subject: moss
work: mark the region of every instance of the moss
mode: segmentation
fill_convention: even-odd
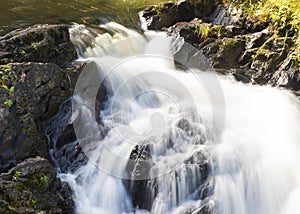
[[[223,44],[225,48],[232,48],[237,47],[235,46],[241,42],[241,40],[240,39],[232,38],[233,39],[229,39],[225,40],[225,42]]]
[[[8,71],[12,70],[11,69],[10,65],[6,64],[7,65],[0,65],[0,68],[7,72]]]
[[[198,36],[200,39],[204,40],[208,39],[210,30],[209,24],[203,23],[203,24],[196,26],[195,31],[195,32]]]
[[[214,38],[216,39],[226,37],[231,37],[232,35],[232,33],[230,29],[226,29],[224,26],[220,25],[214,25],[207,23],[201,23],[197,24],[196,22],[195,27],[195,34],[203,41],[209,38]]]
[[[48,177],[44,174],[42,174],[39,178],[41,184],[48,183]]]
[[[2,93],[1,100],[2,104],[7,107],[11,107],[13,104],[15,100],[14,92],[17,79],[17,77],[16,75],[9,64],[5,64],[7,65],[1,65],[0,68],[0,88],[5,89],[0,92]]]
[[[36,50],[38,49],[36,44],[34,42],[31,46],[31,47],[34,51],[38,51]]]
[[[255,59],[264,60],[268,60],[273,56],[274,56],[275,53],[269,50],[262,47],[263,48],[259,48],[255,57]]]
[[[9,202],[6,213],[18,213],[18,210],[21,208],[26,210],[26,213],[35,213],[37,206],[38,208],[39,201],[33,196],[39,192],[44,191],[45,187],[48,183],[48,177],[44,173],[38,172],[24,176],[20,173],[22,172],[16,171],[12,177],[12,181],[8,187],[11,188],[11,192],[15,192],[12,195],[8,194],[3,196],[5,201]],[[2,182],[1,185],[2,187],[7,185]]]
[[[175,3],[168,2],[170,3],[163,3],[151,6],[148,12],[149,12],[156,15],[160,15],[162,13],[168,13],[168,10],[175,5],[173,4]]]
[[[22,172],[16,171],[12,177],[13,182],[14,181],[18,181],[19,177],[23,174],[20,173]]]
[[[297,67],[300,67],[300,53],[294,53],[292,57],[292,58],[294,62]]]
[[[222,0],[226,3],[234,4],[233,5],[242,9],[246,15],[247,19],[253,22],[259,22],[268,26],[271,32],[275,35],[286,38],[290,37],[294,38],[296,48],[295,49],[294,61],[296,66],[299,66],[299,62],[298,57],[300,54],[300,13],[299,0],[244,0]]]

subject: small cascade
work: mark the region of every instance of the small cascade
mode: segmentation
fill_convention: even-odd
[[[60,172],[59,176],[70,184],[73,190],[77,213],[113,214],[126,213],[181,214],[185,213],[256,214],[291,214],[300,212],[296,201],[299,197],[300,170],[298,165],[300,118],[298,100],[288,92],[269,87],[254,86],[238,83],[228,77],[219,76],[212,72],[206,59],[199,63],[194,56],[191,63],[186,56],[181,62],[182,51],[178,56],[178,46],[172,46],[173,41],[163,33],[146,32],[141,34],[110,21],[96,29],[89,29],[82,25],[75,25],[70,31],[71,38],[76,47],[81,60],[94,62],[94,66],[87,67],[83,82],[78,82],[78,88],[85,89],[95,83],[106,86],[107,97],[100,112],[95,111],[93,105],[97,93],[82,92],[76,93],[51,121],[47,133],[54,157],[59,167],[68,148],[80,149],[76,154],[82,159],[78,162],[71,154],[64,159],[71,165]],[[65,129],[71,124],[75,125],[72,134],[76,136],[72,144],[58,146],[57,139],[63,144]],[[190,50],[193,56],[200,55],[196,50]],[[180,45],[189,51],[188,45],[176,43]],[[96,120],[95,114],[100,117],[100,122]],[[191,67],[202,67],[204,71]]]

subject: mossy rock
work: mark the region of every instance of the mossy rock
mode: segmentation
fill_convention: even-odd
[[[77,58],[76,50],[70,40],[68,28],[70,28],[66,25],[37,25],[24,29],[20,29],[13,31],[2,37],[0,37],[0,64],[5,64],[15,62],[33,62],[54,63],[60,65],[62,65]]]
[[[0,192],[2,202],[5,206],[2,208],[5,213],[36,213],[40,212],[49,213],[55,209],[60,212],[56,213],[72,213],[73,202],[71,196],[71,190],[67,195],[63,192],[59,193],[63,187],[61,181],[56,176],[56,169],[52,166],[48,160],[38,157],[34,158],[28,159],[15,167],[8,172],[0,175],[0,183],[1,187]]]
[[[164,28],[170,27],[178,22],[186,21],[190,21],[195,18],[201,18],[210,15],[216,7],[215,1],[211,0],[183,0],[176,3],[166,3],[148,7],[143,12],[142,10],[141,15],[146,21],[148,30],[160,30]]]
[[[215,57],[214,58],[214,67],[217,68],[231,68],[235,66],[236,65],[239,58],[242,54],[244,50],[246,42],[242,39],[236,38],[225,38],[218,41],[219,47],[218,51]]]

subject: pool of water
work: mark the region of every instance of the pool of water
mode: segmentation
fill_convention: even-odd
[[[59,23],[70,23],[74,22],[83,23],[95,18],[103,18],[120,23],[128,27],[135,27],[139,25],[139,21],[137,13],[140,10],[151,4],[156,4],[160,2],[166,2],[170,0],[0,0],[0,35],[3,35],[9,31],[17,28],[29,26],[35,24],[42,24],[46,23],[50,24]]]

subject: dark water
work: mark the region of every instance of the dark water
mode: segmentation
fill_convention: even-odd
[[[50,24],[57,23],[70,23],[74,22],[83,23],[88,22],[94,18],[105,18],[111,21],[115,21],[128,27],[134,27],[139,24],[137,12],[149,5],[158,3],[159,2],[165,2],[168,0],[0,0],[0,35],[2,35],[13,29],[29,26],[35,24],[46,23]]]

